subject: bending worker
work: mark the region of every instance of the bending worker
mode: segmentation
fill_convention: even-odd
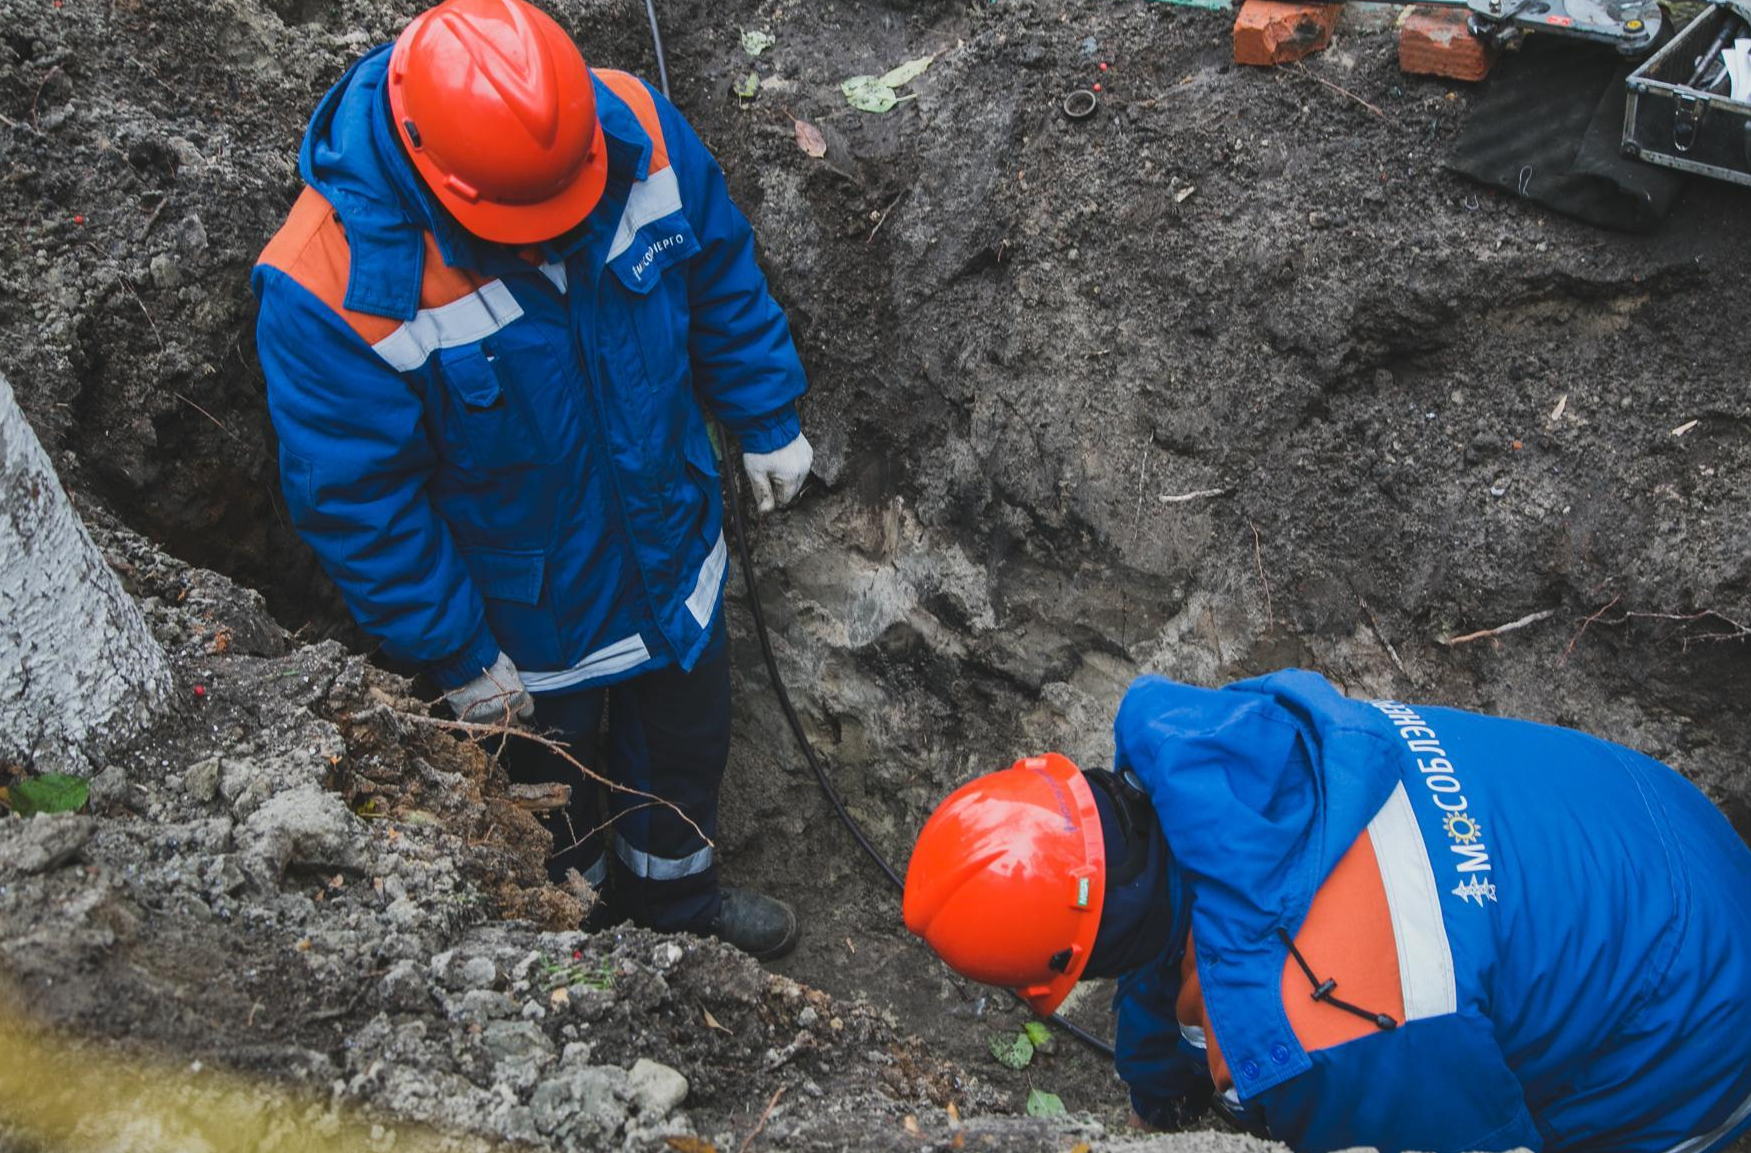
[[[1143,1123],[1164,1128],[1194,1116],[1208,1099],[1245,1129],[1314,1152],[1366,1145],[1385,1151],[1600,1150],[1615,1153],[1708,1153],[1751,1127],[1751,853],[1711,802],[1675,772],[1643,755],[1572,731],[1430,707],[1347,700],[1314,673],[1285,672],[1211,691],[1145,676],[1128,691],[1116,720],[1118,773],[1080,771],[1061,755],[1033,758],[964,785],[940,805],[919,836],[906,880],[905,923],[962,975],[1015,988],[1045,1015],[1084,977],[1117,977],[1117,1065]]]
[[[606,914],[669,930],[709,931],[763,958],[791,948],[796,918],[776,900],[719,886],[711,844],[730,733],[729,675],[721,604],[727,557],[709,413],[738,438],[761,511],[792,498],[807,478],[812,457],[794,407],[806,384],[785,318],[755,261],[753,236],[710,153],[672,105],[630,74],[593,70],[558,23],[524,0],[445,0],[357,62],[320,102],[299,153],[305,188],[253,274],[261,305],[258,340],[290,514],[363,624],[392,656],[426,669],[464,721],[527,720],[570,741],[578,760],[683,812],[619,791],[603,802],[564,761],[514,740],[513,778],[574,783],[572,808],[555,819],[554,877],[576,871],[608,893]],[[587,833],[613,820],[613,849]],[[596,751],[606,711],[606,754]]]

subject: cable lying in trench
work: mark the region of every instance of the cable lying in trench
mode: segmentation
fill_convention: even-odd
[[[749,603],[766,668],[789,727],[819,785],[839,819],[867,855],[897,889],[904,889],[903,879],[863,831],[828,778],[802,726],[777,663],[755,580],[755,572],[735,470],[726,446],[724,488],[734,527],[734,533]],[[672,98],[665,55],[654,0],[644,0],[664,98]],[[1054,1014],[1050,1021],[1096,1052],[1112,1058],[1112,1046],[1073,1023]],[[1016,1000],[1025,1006],[1025,1001],[1011,989]]]

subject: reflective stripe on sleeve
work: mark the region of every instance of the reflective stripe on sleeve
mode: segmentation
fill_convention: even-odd
[[[1401,782],[1367,827],[1386,894],[1398,956],[1398,965],[1406,1021],[1448,1014],[1457,1010],[1456,983],[1453,961],[1430,857],[1404,786]]]
[[[727,544],[721,531],[711,552],[703,563],[694,588],[687,600],[687,607],[701,628],[707,627],[714,611],[725,573],[727,561]]]

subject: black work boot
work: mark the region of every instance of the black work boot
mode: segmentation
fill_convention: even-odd
[[[721,891],[721,909],[710,934],[762,961],[774,960],[787,954],[795,947],[799,934],[795,913],[788,904],[752,890],[723,886]]]

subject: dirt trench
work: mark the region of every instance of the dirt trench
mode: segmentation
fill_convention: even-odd
[[[1751,299],[1751,195],[1697,181],[1662,230],[1643,238],[1600,232],[1470,186],[1440,167],[1475,97],[1471,88],[1399,75],[1390,28],[1354,12],[1330,52],[1268,73],[1229,66],[1227,17],[1140,1],[661,4],[676,99],[723,161],[814,382],[804,413],[821,480],[796,509],[754,528],[759,588],[803,719],[854,813],[897,866],[934,801],[967,777],[1045,747],[1103,764],[1118,695],[1143,670],[1214,684],[1292,664],[1318,669],[1351,692],[1425,700],[1577,726],[1665,758],[1693,777],[1751,835],[1748,625],[1751,621]],[[0,0],[0,334],[0,361],[70,484],[176,555],[255,587],[297,639],[361,640],[280,509],[252,340],[247,268],[296,195],[295,144],[314,99],[362,49],[390,37],[417,5],[383,0],[123,0],[107,7]],[[1111,1070],[1071,1047],[1019,1075],[994,1065],[986,1044],[1022,1019],[1001,997],[953,979],[897,927],[897,902],[821,801],[771,699],[739,582],[730,595],[739,707],[722,842],[727,875],[793,900],[806,918],[805,944],[779,971],[840,998],[863,998],[1014,1107],[1036,1085],[1112,1124],[1124,1113]],[[639,5],[576,0],[552,4],[596,62],[656,75]],[[936,53],[912,100],[879,117],[847,108],[838,81]],[[1064,93],[1100,80],[1103,104],[1088,121],[1062,115]],[[1073,1003],[1077,1021],[1111,1034],[1100,988]],[[819,126],[829,146],[821,160],[797,148],[793,116]],[[1549,612],[1525,629],[1455,646],[1441,640]],[[747,27],[776,37],[756,61],[738,43]],[[764,82],[751,101],[730,91],[752,69]]]

